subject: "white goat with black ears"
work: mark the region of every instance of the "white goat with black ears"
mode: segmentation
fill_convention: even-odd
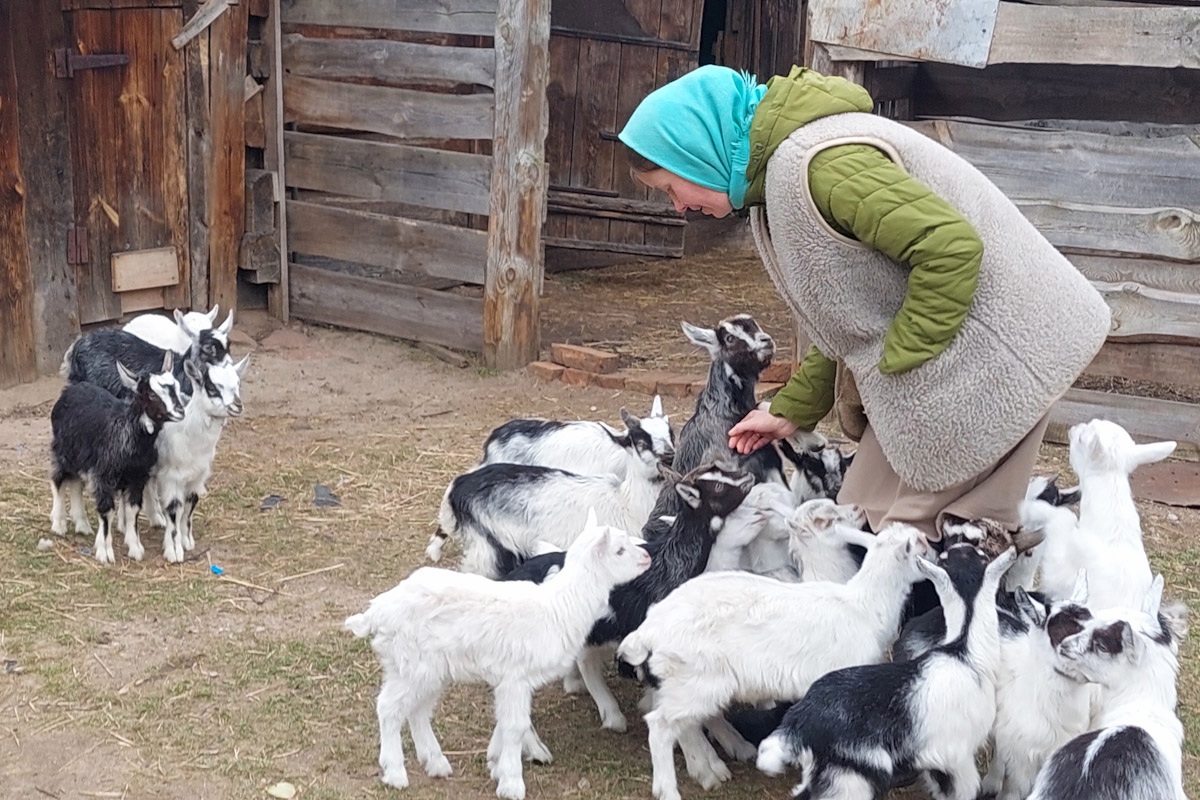
[[[1065,639],[1059,646],[1063,672],[1082,682],[1093,682],[1102,685],[1102,705],[1092,731],[1072,740],[1050,758],[1040,772],[1029,800],[1186,800],[1182,778],[1183,727],[1176,713],[1179,640],[1187,634],[1186,609],[1180,604],[1162,607],[1163,577],[1156,576],[1139,609],[1098,610],[1081,632]]]
[[[525,797],[521,755],[545,763],[552,757],[535,732],[530,717],[533,692],[565,672],[581,650],[590,629],[605,607],[612,589],[637,577],[650,566],[650,556],[623,531],[597,525],[595,513],[589,513],[585,529],[568,549],[560,572],[540,585],[529,581],[493,581],[480,576],[421,567],[397,586],[373,599],[365,612],[348,617],[344,625],[358,637],[369,637],[382,666],[383,683],[377,703],[380,732],[380,762],[384,783],[401,789],[408,785],[401,735],[407,723],[417,754],[429,777],[447,777],[452,771],[430,724],[441,693],[451,682],[482,682],[494,687],[497,724],[487,751],[492,777],[498,781],[497,796],[517,800]]]
[[[834,671],[817,680],[801,700],[789,709],[778,729],[760,744],[757,765],[764,772],[777,776],[790,764],[801,770],[801,780],[792,793],[799,800],[875,800],[888,792],[895,774],[918,770],[927,776],[926,786],[936,800],[975,800],[981,783],[975,764],[975,753],[985,744],[996,713],[995,683],[1001,655],[995,597],[1003,574],[1017,559],[1016,549],[1011,547],[986,566],[983,553],[970,545],[956,545],[939,559],[945,567],[922,560],[920,570],[933,582],[946,610],[948,634],[941,644],[915,661],[856,666]]]
[[[560,469],[577,474],[596,475],[612,474],[623,479],[637,438],[643,450],[651,451],[668,466],[674,458],[674,433],[659,396],[655,396],[649,415],[641,418],[637,427],[623,431],[602,422],[592,421],[566,421],[532,418],[511,420],[493,430],[485,442],[482,464],[501,463],[525,464]]]

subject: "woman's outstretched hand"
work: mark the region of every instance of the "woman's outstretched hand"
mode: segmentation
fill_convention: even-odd
[[[798,429],[797,425],[784,418],[772,415],[768,410],[756,409],[750,412],[729,431],[729,447],[739,453],[749,454],[774,441],[791,436]]]

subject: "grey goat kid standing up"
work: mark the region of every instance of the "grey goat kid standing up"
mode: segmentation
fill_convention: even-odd
[[[124,533],[128,544],[138,541],[135,529],[131,531],[143,499],[144,488],[157,459],[156,440],[164,424],[181,420],[185,414],[177,383],[172,374],[173,355],[169,350],[162,360],[160,373],[135,377],[122,363],[116,363],[116,373],[133,398],[125,401],[90,383],[68,383],[52,410],[52,531],[65,534],[64,488],[71,493],[71,511],[77,532],[90,533],[83,505],[83,481],[88,478],[93,486],[100,528],[95,540],[95,559],[102,563],[115,563],[111,534],[116,497],[123,493],[131,509]]]

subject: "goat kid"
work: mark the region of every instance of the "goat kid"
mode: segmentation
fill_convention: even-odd
[[[542,585],[527,581],[497,582],[480,576],[433,568],[420,568],[390,591],[376,597],[365,612],[348,617],[344,625],[358,637],[372,636],[372,646],[382,665],[383,682],[376,706],[380,730],[380,763],[384,783],[402,789],[409,784],[400,734],[407,723],[418,757],[430,777],[447,777],[452,770],[430,726],[442,690],[450,683],[483,682],[494,688],[496,726],[486,753],[499,798],[523,799],[526,791],[522,773],[522,755],[546,763],[552,756],[535,732],[530,716],[533,693],[567,669],[608,600],[611,589],[647,571],[652,558],[624,532],[597,524],[596,513],[588,513],[585,529],[568,548],[561,571]]]
[[[802,581],[828,581],[845,584],[858,571],[860,562],[849,548],[853,547],[869,550],[875,542],[875,536],[862,529],[866,522],[865,512],[855,505],[840,505],[828,498],[818,498],[802,503],[789,519],[789,554]]]
[[[1017,560],[1016,548],[1009,548],[985,568],[984,552],[966,544],[950,547],[939,560],[944,566],[921,560],[918,568],[933,583],[946,611],[948,633],[940,645],[913,662],[856,665],[829,673],[812,684],[803,699],[789,709],[779,728],[759,745],[757,766],[769,775],[780,775],[789,764],[798,767],[802,776],[792,795],[799,800],[875,800],[888,792],[895,774],[915,770],[925,773],[927,788],[936,800],[975,800],[981,782],[975,766],[975,753],[986,741],[995,716],[995,683],[1001,657],[995,599],[1002,575]]]
[[[619,644],[618,658],[655,689],[653,709],[646,714],[653,771],[653,793],[660,800],[678,800],[679,795],[672,754],[677,741],[686,755],[690,775],[708,789],[729,778],[729,771],[701,733],[701,725],[719,717],[734,702],[760,703],[803,696],[818,677],[836,668],[882,661],[897,633],[910,586],[923,575],[917,565],[930,550],[922,533],[907,525],[892,525],[878,535],[859,572],[845,585],[824,582],[791,584],[745,573],[708,573],[689,580],[648,611],[645,621]],[[755,749],[743,741],[732,749],[752,755]]]
[[[613,475],[580,475],[546,467],[511,464],[487,464],[456,477],[445,491],[439,515],[439,529],[431,538],[425,552],[432,561],[439,561],[446,539],[454,535],[460,539],[464,551],[460,570],[495,578],[503,575],[534,554],[539,540],[564,548],[578,535],[589,508],[594,508],[601,523],[625,530],[640,530],[646,522],[664,479],[659,472],[661,462],[642,436],[635,436],[623,480]],[[641,431],[640,420],[622,409],[620,414],[630,432]]]
[[[548,467],[584,475],[614,475],[623,479],[634,446],[633,439],[638,438],[642,449],[652,451],[663,463],[670,465],[674,458],[675,436],[659,396],[655,396],[649,415],[640,419],[638,428],[621,431],[602,422],[584,421],[562,421],[530,418],[511,420],[492,431],[485,443],[482,464],[511,463]]]
[[[182,419],[184,413],[177,383],[172,373],[173,354],[166,352],[159,373],[137,377],[119,361],[115,367],[121,383],[131,394],[131,400],[122,400],[91,383],[72,383],[65,386],[51,413],[52,437],[52,494],[51,528],[56,535],[66,534],[65,492],[70,494],[71,512],[76,532],[91,533],[83,503],[83,480],[91,481],[99,520],[93,555],[101,563],[116,563],[111,539],[116,498],[122,493],[131,505],[133,521],[142,502],[146,482],[157,458],[156,441],[164,424]],[[135,526],[126,523],[122,530],[131,557],[141,558],[142,550]]]
[[[1078,681],[1101,685],[1102,704],[1092,730],[1070,741],[1050,757],[1039,773],[1029,800],[1186,800],[1182,779],[1183,726],[1176,715],[1178,662],[1178,644],[1187,631],[1186,608],[1179,604],[1162,607],[1163,581],[1161,575],[1154,578],[1139,608],[1098,610],[1082,631],[1066,638],[1057,647],[1064,673]]]
[[[125,324],[122,329],[155,346],[165,350],[172,350],[178,356],[186,355],[194,340],[194,334],[205,329],[213,329],[220,306],[215,304],[209,312],[189,312],[181,314],[177,309],[174,313],[174,321],[156,313],[139,314]],[[217,329],[218,338],[228,350],[228,335],[233,325],[233,314],[232,309],[226,319]],[[183,325],[185,321],[189,330],[185,331]]]

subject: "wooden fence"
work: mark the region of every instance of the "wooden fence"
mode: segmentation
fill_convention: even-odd
[[[984,70],[922,62],[901,30],[850,31],[843,41],[872,41],[872,50],[829,42],[809,42],[809,63],[819,70],[840,74],[867,85],[879,103],[877,111],[903,120],[963,156],[993,180],[1037,227],[1094,283],[1114,312],[1109,341],[1087,371],[1083,386],[1104,383],[1098,378],[1122,378],[1138,395],[1074,387],[1056,407],[1050,437],[1062,439],[1068,425],[1102,415],[1122,424],[1138,437],[1180,440],[1180,452],[1194,456],[1200,451],[1200,405],[1147,395],[1170,395],[1171,391],[1145,391],[1142,382],[1179,389],[1182,396],[1200,397],[1200,57],[1190,39],[1200,27],[1200,8],[1118,3],[1090,6],[1000,3]],[[888,0],[915,8],[928,0]],[[809,0],[814,3],[846,4],[845,0]],[[1053,119],[1041,112],[1058,109]]]
[[[282,14],[283,109],[289,248],[296,256],[290,267],[291,312],[302,318],[485,353],[489,366],[512,369],[537,358],[538,349],[538,297],[543,267],[539,237],[545,214],[545,163],[548,0],[350,0],[338,4],[317,0],[284,0]]]

